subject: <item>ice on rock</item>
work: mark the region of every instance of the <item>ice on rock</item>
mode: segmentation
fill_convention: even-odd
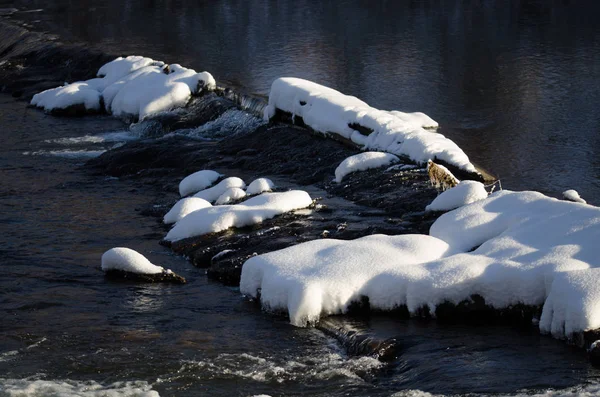
[[[73,106],[83,105],[87,111],[100,111],[101,107],[100,103],[101,95],[96,89],[86,82],[77,82],[63,86],[46,90],[40,93],[34,95],[31,101],[32,105],[42,108],[46,111],[51,111],[57,109],[66,109]]]
[[[168,241],[176,241],[186,238],[225,230],[232,227],[242,227],[256,224],[284,213],[310,206],[313,202],[308,193],[301,191],[289,191],[280,193],[266,193],[252,198],[239,205],[224,205],[201,209],[191,213],[176,223],[164,239]]]
[[[564,199],[574,202],[576,202],[586,204],[586,200],[582,199],[579,194],[576,190],[570,189],[571,190],[564,191],[562,194]]]
[[[209,207],[213,206],[209,202],[203,199],[194,197],[188,197],[180,200],[172,207],[168,213],[164,216],[163,221],[166,224],[171,224],[177,222],[189,214],[200,209]]]
[[[223,180],[216,185],[210,188],[200,191],[193,196],[198,197],[210,202],[215,202],[226,191],[231,188],[237,188],[244,189],[246,186],[243,180],[237,177],[230,177]]]
[[[277,109],[290,113],[295,117],[301,117],[306,124],[318,132],[337,134],[361,146],[367,150],[374,150],[407,156],[416,162],[424,164],[429,159],[437,158],[468,172],[477,172],[465,153],[452,141],[438,133],[428,131],[423,128],[438,125],[427,116],[379,110],[354,97],[345,95],[333,89],[302,79],[286,77],[277,79],[273,82],[269,97],[269,103],[264,112],[264,117],[267,121],[275,115]],[[365,130],[373,132],[365,136]]]
[[[410,235],[391,237],[380,236],[344,242],[324,240],[300,244],[287,249],[253,257],[244,263],[240,288],[243,293],[255,297],[259,288],[263,305],[271,310],[287,310],[293,324],[304,325],[325,315],[344,311],[351,300],[367,296],[372,307],[386,310],[404,304],[411,314],[423,307],[429,307],[433,314],[438,305],[446,301],[457,304],[479,294],[492,308],[500,309],[519,304],[544,307],[544,315],[539,327],[558,336],[600,326],[597,306],[600,302],[599,273],[594,268],[598,266],[598,242],[600,238],[600,208],[555,199],[536,192],[513,192],[505,190],[442,215],[432,226],[429,235]],[[402,241],[403,245],[389,242]]]
[[[335,171],[335,182],[340,183],[345,176],[351,173],[384,166],[399,161],[398,157],[392,154],[379,152],[364,152],[347,158],[339,164]]]
[[[103,271],[114,270],[118,270],[140,274],[155,274],[162,273],[164,269],[151,263],[148,259],[141,254],[129,248],[117,247],[105,252],[102,256],[101,263],[101,267]]]
[[[196,73],[193,69],[188,69],[176,64],[166,66],[163,62],[139,56],[130,56],[126,58],[120,57],[106,64],[99,69],[97,78],[92,79],[82,82],[77,82],[53,89],[45,91],[34,96],[31,103],[48,111],[81,105],[89,111],[97,111],[101,109],[100,105],[103,100],[106,110],[116,116],[133,116],[141,120],[154,114],[186,105],[192,95],[203,89],[213,90],[216,86],[216,82],[210,73],[206,72]]]
[[[249,195],[255,195],[260,194],[264,192],[270,192],[275,188],[275,184],[271,180],[267,178],[258,178],[249,184],[245,192]]]
[[[182,197],[186,196],[193,193],[196,193],[207,188],[211,185],[222,176],[218,172],[210,170],[201,170],[185,177],[179,184],[179,192]]]
[[[218,205],[222,205],[226,204],[230,202],[239,200],[245,197],[246,193],[243,189],[233,187],[235,188],[230,188],[225,191],[216,201],[215,204]]]
[[[426,211],[447,211],[455,209],[474,202],[480,200],[487,198],[488,194],[483,184],[479,182],[466,180],[459,183],[458,185],[443,192],[438,196],[426,207]]]

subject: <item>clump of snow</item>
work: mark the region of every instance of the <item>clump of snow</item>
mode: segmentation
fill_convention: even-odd
[[[243,265],[240,287],[242,293],[257,298],[259,288],[262,305],[273,310],[288,310],[292,325],[303,326],[318,321],[320,316],[345,312],[349,304],[363,295],[368,296],[371,306],[390,310],[403,301],[411,279],[419,279],[427,271],[419,264],[440,258],[448,253],[449,247],[447,243],[433,237],[424,235],[408,235],[394,236],[372,235],[352,241],[329,239],[316,240],[251,258]]]
[[[168,241],[176,241],[186,238],[224,230],[233,227],[242,227],[255,224],[293,210],[307,207],[312,204],[312,200],[306,191],[289,191],[280,193],[265,193],[247,200],[243,204],[218,206],[201,209],[190,214],[176,223],[164,239]]]
[[[594,330],[600,328],[600,269],[596,268],[559,273],[555,273],[549,294],[544,305],[540,323],[540,331],[551,334],[557,338],[570,337],[574,332]]]
[[[222,176],[218,172],[210,170],[201,170],[185,177],[179,184],[179,192],[182,197],[186,196],[190,194],[195,193],[207,188],[211,185]]]
[[[230,188],[225,191],[216,201],[215,205],[222,205],[226,204],[230,202],[239,200],[245,197],[246,193],[243,189],[234,187],[235,188]]]
[[[244,264],[240,287],[243,294],[256,296],[259,288],[263,305],[270,310],[287,310],[293,324],[302,325],[315,321],[321,316],[345,311],[349,302],[366,295],[372,307],[387,310],[404,304],[411,314],[426,306],[434,313],[437,306],[446,301],[457,304],[476,294],[484,298],[487,305],[499,309],[519,304],[544,307],[546,313],[541,322],[542,329],[550,329],[556,337],[600,325],[594,312],[598,313],[598,272],[590,271],[556,276],[561,273],[589,269],[598,266],[597,243],[600,239],[600,208],[553,199],[536,192],[513,192],[505,190],[442,215],[431,227],[430,235],[407,235],[394,237],[376,236],[345,242],[334,240],[318,240],[251,258]],[[547,284],[553,277],[555,282]]]
[[[389,111],[389,113],[406,122],[407,122],[419,125],[424,128],[430,129],[431,128],[438,128],[439,126],[438,122],[437,122],[427,115],[421,112],[406,113],[398,111]]]
[[[270,192],[275,188],[275,184],[271,180],[267,178],[258,178],[249,184],[246,191],[248,195],[255,195],[260,194],[264,192]]]
[[[335,171],[335,179],[337,183],[340,183],[346,175],[358,171],[362,171],[387,165],[399,161],[398,157],[392,154],[379,152],[364,152],[347,158],[339,164]]]
[[[428,117],[413,115],[409,117],[404,113],[391,112],[379,110],[354,97],[345,95],[335,90],[306,80],[286,77],[275,80],[272,85],[269,97],[269,103],[264,112],[264,118],[268,120],[275,115],[277,109],[301,117],[307,125],[317,131],[337,134],[369,150],[377,150],[399,155],[407,156],[416,162],[424,164],[429,159],[437,158],[468,172],[477,172],[465,153],[452,141],[437,133],[426,130],[422,127],[431,127],[438,124]],[[364,135],[364,129],[374,131],[367,136]]]
[[[147,258],[132,249],[120,247],[116,247],[105,252],[102,256],[101,263],[101,267],[103,271],[114,270],[120,270],[133,273],[144,274],[155,274],[162,273],[164,269],[151,263]]]
[[[164,216],[163,221],[166,224],[171,224],[177,222],[186,216],[190,213],[198,210],[204,208],[213,206],[209,202],[203,199],[194,197],[188,197],[180,200],[172,207],[168,213]]]
[[[201,198],[207,201],[212,202],[216,201],[226,191],[231,188],[237,188],[244,189],[246,186],[243,180],[237,177],[230,177],[223,180],[216,185],[210,188],[200,191],[193,196],[196,197]]]
[[[426,211],[449,211],[474,202],[480,200],[487,198],[488,194],[483,184],[479,182],[466,180],[459,183],[456,187],[448,189],[435,198],[426,208]]]
[[[137,117],[141,120],[151,115],[186,105],[192,95],[203,89],[213,90],[217,85],[212,75],[207,72],[196,73],[194,70],[185,68],[177,64],[166,65],[162,62],[139,56],[130,56],[126,58],[120,57],[102,66],[97,73],[99,77],[82,82],[77,82],[53,89],[45,91],[34,96],[31,103],[48,111],[65,108],[76,105],[84,105],[87,110],[100,111],[100,104],[102,100],[106,110],[116,116],[130,116]]]
[[[85,82],[76,82],[64,86],[46,90],[40,93],[34,95],[31,101],[32,105],[42,108],[46,111],[51,111],[55,109],[65,109],[77,105],[83,105],[87,111],[100,111],[101,107],[101,96],[100,92]]]
[[[571,190],[564,191],[562,194],[564,199],[574,202],[576,202],[586,204],[586,200],[582,199],[579,194],[576,190],[570,189]]]

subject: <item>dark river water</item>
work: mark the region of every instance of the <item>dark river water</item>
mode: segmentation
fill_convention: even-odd
[[[464,327],[376,318],[369,321],[339,320],[366,332],[400,338],[404,348],[398,361],[386,366],[371,358],[348,357],[336,341],[313,329],[294,328],[285,319],[266,315],[239,295],[239,291],[208,281],[202,271],[157,244],[163,233],[155,218],[140,215],[136,209],[165,199],[165,193],[131,181],[94,176],[79,167],[88,157],[134,138],[122,123],[105,117],[62,119],[49,117],[7,96],[0,96],[0,367],[0,395],[104,396],[141,395],[152,389],[164,396],[318,395],[323,396],[418,396],[417,390],[450,395],[470,393],[498,394],[543,393],[547,396],[599,393],[598,371],[589,366],[584,353],[532,331],[507,327]],[[40,29],[117,54],[140,54],[209,71],[218,79],[252,93],[267,94],[273,78],[284,76],[305,77],[356,96],[379,108],[426,112],[440,123],[442,132],[458,143],[476,163],[500,177],[505,188],[539,190],[555,196],[572,187],[591,203],[600,204],[600,89],[600,7],[591,2],[496,2],[241,1],[75,1],[0,0],[0,6],[32,11],[13,14]],[[101,253],[114,246],[128,246],[189,279],[186,286],[138,285],[106,281],[99,269]],[[553,395],[549,388],[566,389]]]

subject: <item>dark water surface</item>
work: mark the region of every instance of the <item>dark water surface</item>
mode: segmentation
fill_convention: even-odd
[[[600,3],[592,1],[372,1],[352,0],[328,1],[247,1],[133,0],[100,2],[59,0],[0,0],[0,6],[42,11],[27,14],[19,13],[14,17],[25,18],[34,25],[75,41],[84,41],[116,54],[139,54],[210,71],[218,81],[227,81],[257,93],[268,94],[271,82],[277,77],[292,76],[310,79],[356,96],[379,108],[425,112],[440,123],[442,132],[458,143],[476,163],[500,177],[504,187],[519,190],[532,189],[556,196],[572,187],[591,203],[600,204],[600,95]]]
[[[39,388],[21,395],[56,395],[59,388],[69,395],[95,395],[85,389],[102,384],[116,395],[132,395],[134,387],[157,390],[161,395],[356,395],[389,396],[400,390],[415,389],[448,394],[476,392],[514,394],[523,389],[542,391],[597,383],[599,372],[589,366],[584,353],[555,340],[508,327],[464,327],[376,318],[368,322],[340,320],[361,330],[401,338],[404,347],[399,361],[385,366],[370,358],[348,357],[338,343],[314,329],[297,329],[283,319],[264,314],[234,290],[208,281],[202,271],[157,244],[163,233],[155,218],[142,216],[136,209],[165,199],[165,193],[131,181],[92,176],[78,168],[86,158],[132,137],[119,122],[103,117],[57,120],[5,96],[0,96],[0,383],[0,395],[11,395],[9,389]],[[216,78],[252,92],[267,94],[272,79],[286,75],[308,78],[357,96],[380,108],[425,112],[441,123],[441,132],[455,140],[473,160],[501,177],[505,188],[538,190],[555,195],[574,187],[590,202],[600,204],[600,116],[597,110],[600,94],[600,50],[599,7],[581,2],[460,2],[275,1],[115,1],[97,2],[0,0],[0,6],[34,11],[13,16],[74,41],[84,41],[112,53],[144,55],[212,72]],[[101,253],[114,246],[128,246],[188,278],[186,286],[124,284],[106,281],[99,269]],[[114,384],[123,381],[146,382],[137,384]]]

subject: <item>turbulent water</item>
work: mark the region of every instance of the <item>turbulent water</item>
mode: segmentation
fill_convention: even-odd
[[[528,329],[454,326],[379,318],[365,321],[342,319],[340,323],[377,336],[399,338],[402,347],[399,359],[386,365],[370,357],[350,357],[338,342],[315,329],[297,329],[284,319],[265,314],[239,296],[239,291],[208,281],[203,272],[156,243],[165,233],[155,218],[140,214],[145,206],[176,199],[176,194],[131,181],[92,175],[79,167],[85,160],[144,134],[143,126],[129,130],[121,123],[106,117],[63,119],[49,117],[7,96],[0,96],[0,317],[0,395],[188,395],[320,395],[419,396],[421,391],[445,394],[481,393],[486,394],[598,395],[600,372],[589,366],[584,353]],[[239,1],[207,2],[118,1],[101,3],[26,0],[1,2],[13,16],[72,40],[88,42],[111,53],[138,53],[208,71],[245,91],[266,94],[271,80],[286,74],[308,78],[358,96],[376,107],[427,112],[442,125],[441,131],[453,139],[478,163],[501,177],[504,187],[537,189],[554,195],[573,187],[592,203],[599,203],[600,191],[597,137],[600,119],[595,109],[599,93],[600,35],[593,10],[562,3],[515,2],[505,7],[490,1],[430,5],[426,2],[386,3],[285,1],[276,3]],[[106,281],[98,267],[101,253],[114,246],[129,246],[189,279],[186,286],[142,285]],[[213,122],[196,129],[174,132],[201,140],[219,138],[256,127],[260,122],[246,113],[231,110]]]

